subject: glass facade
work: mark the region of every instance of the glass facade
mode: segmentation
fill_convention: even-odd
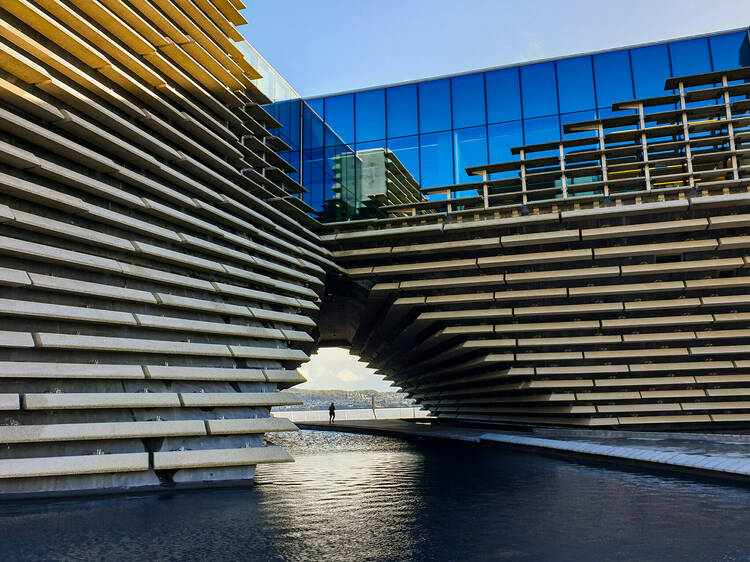
[[[565,123],[612,116],[611,103],[628,99],[663,95],[665,80],[670,77],[750,65],[750,52],[747,29],[707,36],[528,64],[305,100],[297,114],[298,124],[286,137],[279,133],[295,150],[285,158],[302,171],[300,181],[310,191],[301,197],[315,209],[322,210],[325,201],[334,195],[336,187],[325,159],[349,150],[358,151],[379,148],[392,151],[422,189],[477,180],[465,174],[465,167],[510,160],[510,147],[559,140]],[[296,136],[296,145],[289,137]]]

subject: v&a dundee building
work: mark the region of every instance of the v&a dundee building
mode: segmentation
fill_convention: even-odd
[[[439,418],[466,422],[703,431],[750,428],[750,67],[747,29],[302,100],[240,35],[240,0],[15,0],[0,2],[0,490],[5,495],[140,490],[249,482],[257,464],[292,460],[283,448],[263,445],[263,433],[296,429],[288,420],[268,416],[272,406],[294,403],[293,395],[277,392],[304,381],[295,369],[319,346],[346,346]]]

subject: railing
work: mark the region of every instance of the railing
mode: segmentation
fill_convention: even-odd
[[[512,208],[516,213],[527,214],[531,205],[554,204],[572,201],[606,205],[619,196],[653,192],[692,193],[711,186],[725,188],[730,184],[741,186],[747,184],[750,166],[743,165],[743,158],[750,157],[750,148],[741,148],[743,142],[750,142],[750,82],[750,67],[666,80],[665,87],[676,91],[659,97],[616,103],[612,109],[636,111],[630,114],[564,125],[565,134],[594,133],[590,136],[512,148],[511,152],[519,156],[519,160],[465,168],[469,176],[482,176],[478,182],[421,189],[422,193],[432,197],[427,201],[388,205],[382,208],[396,218],[403,214],[414,216],[438,212],[458,215]],[[518,172],[512,177],[492,179],[492,174]],[[648,114],[645,108],[656,108]],[[664,104],[673,104],[665,111]],[[702,102],[706,105],[689,107]]]

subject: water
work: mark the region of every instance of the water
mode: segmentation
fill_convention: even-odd
[[[0,504],[0,560],[290,560],[661,560],[750,560],[750,488],[587,465],[519,452],[470,446],[414,444],[390,438],[306,431],[272,438],[295,454],[297,463],[259,467],[253,488],[173,494]]]

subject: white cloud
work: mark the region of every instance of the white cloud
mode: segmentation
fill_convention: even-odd
[[[519,62],[538,60],[546,58],[545,48],[541,39],[534,33],[527,31],[523,33],[522,48],[519,54]]]
[[[389,381],[385,381],[371,369],[367,368],[356,356],[350,355],[346,349],[338,348],[322,348],[312,356],[310,361],[302,365],[299,370],[307,378],[307,382],[297,387],[301,388],[323,390],[327,389],[346,390],[362,390],[371,389],[383,391],[395,391]]]
[[[364,377],[360,374],[354,372],[348,368],[343,368],[337,373],[336,377],[341,381],[346,383],[353,382],[361,381]]]

